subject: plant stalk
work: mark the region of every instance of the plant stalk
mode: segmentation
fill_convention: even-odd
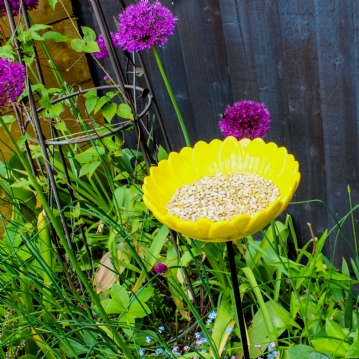
[[[244,357],[246,359],[250,359],[250,357],[247,339],[244,316],[243,313],[238,281],[233,246],[232,241],[227,241],[227,248],[228,256],[230,267],[230,272],[232,281],[234,298],[235,298],[237,313],[242,345]]]
[[[265,325],[269,335],[270,340],[276,342],[277,342],[277,338],[276,337],[273,333],[274,328],[270,318],[262,295],[252,271],[249,267],[245,267],[247,268],[242,268],[242,270],[246,276],[247,279],[252,288],[253,291],[256,297],[264,319]]]
[[[190,147],[191,146],[190,141],[187,130],[185,125],[180,111],[176,100],[169,82],[164,69],[160,58],[157,49],[155,45],[152,47],[155,58],[161,74],[166,87],[166,88],[171,100],[175,111],[182,130],[183,135],[185,140],[186,146]]]

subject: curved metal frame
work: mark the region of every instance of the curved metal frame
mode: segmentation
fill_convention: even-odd
[[[105,137],[109,135],[114,134],[120,131],[130,127],[133,125],[133,121],[127,121],[124,123],[122,123],[106,132],[101,134],[96,133],[92,135],[91,134],[85,137],[75,139],[63,140],[57,140],[53,139],[45,140],[45,145],[62,145],[77,144]],[[70,98],[84,94],[92,90],[99,90],[117,88],[119,87],[115,85],[109,85],[105,86],[101,86],[79,91],[62,97],[55,100],[50,103],[55,104]],[[152,104],[152,96],[149,92],[147,96],[148,101],[143,111],[137,115],[140,120],[148,111]],[[144,92],[144,89],[136,85],[135,90]],[[31,120],[26,120],[24,126],[25,130],[26,129]],[[129,89],[133,89],[135,87],[132,85],[125,85],[125,88]],[[29,138],[29,141],[36,143],[38,143],[38,140],[33,138]],[[42,107],[37,110],[37,113],[39,113],[45,109]],[[97,130],[93,129],[88,132]],[[75,133],[71,135],[75,135],[79,133]]]

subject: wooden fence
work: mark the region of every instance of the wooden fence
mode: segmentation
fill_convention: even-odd
[[[271,130],[265,139],[286,147],[299,160],[302,180],[294,200],[299,201],[319,199],[325,202],[339,220],[349,211],[347,184],[351,185],[353,204],[359,203],[358,131],[359,67],[359,1],[349,0],[176,0],[162,0],[163,4],[170,8],[179,19],[175,34],[160,51],[161,56],[193,142],[201,139],[207,141],[222,137],[218,128],[219,115],[227,105],[244,99],[264,102],[272,115]],[[318,237],[335,222],[322,204],[314,202],[290,206],[289,212],[293,215],[301,242],[305,242],[311,237],[306,222],[312,223],[314,232]],[[151,52],[146,50],[143,54],[154,85],[156,98],[161,108],[171,142],[176,149],[184,145],[179,135],[180,130]],[[71,0],[80,25],[95,26],[90,0]],[[116,30],[117,14],[122,11],[121,1],[115,0],[100,1],[111,30]],[[336,251],[337,263],[341,262],[341,256],[350,256],[351,250],[340,237]],[[92,59],[90,65],[95,82],[101,83],[103,75]],[[325,245],[325,253],[330,256],[334,250],[335,234]],[[349,238],[353,238],[349,225],[346,232]],[[103,61],[104,66],[109,70],[109,61]],[[118,49],[119,58],[124,56]],[[125,0],[127,5],[134,1]]]

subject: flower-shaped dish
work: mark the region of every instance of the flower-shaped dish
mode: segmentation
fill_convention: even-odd
[[[199,240],[211,242],[222,242],[239,239],[252,234],[262,229],[271,221],[281,214],[288,205],[296,190],[300,180],[299,166],[293,155],[289,154],[284,146],[279,148],[275,143],[265,143],[260,137],[253,140],[245,139],[237,140],[233,137],[228,137],[223,141],[216,139],[208,144],[202,141],[197,142],[194,148],[186,147],[179,152],[171,152],[167,160],[160,161],[157,167],[151,167],[149,176],[145,177],[143,187],[143,200],[145,204],[159,221],[175,231]],[[181,219],[168,213],[166,206],[174,194],[177,188],[181,188],[185,184],[190,184],[203,176],[213,176],[219,173],[226,174],[239,173],[243,172],[252,173],[272,181],[280,189],[280,198],[270,203],[267,208],[252,215],[242,214],[235,216],[230,220],[212,221],[206,218],[201,218],[194,222]]]

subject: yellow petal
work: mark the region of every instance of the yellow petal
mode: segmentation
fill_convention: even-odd
[[[223,142],[219,140],[215,140],[208,144],[202,141],[197,142],[193,150],[193,162],[199,177],[209,176],[213,176],[220,172],[220,162],[218,156],[219,149]]]
[[[233,137],[227,137],[223,142],[223,143],[219,150],[219,154],[220,168],[222,174],[238,173],[243,171],[243,153],[242,149],[237,140]]]

